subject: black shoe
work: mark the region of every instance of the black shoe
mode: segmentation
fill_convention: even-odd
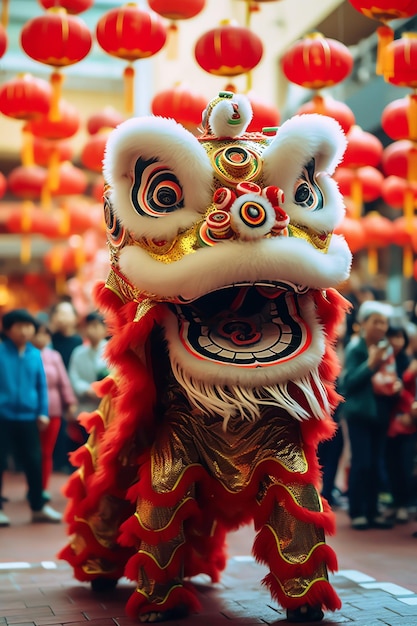
[[[357,530],[366,530],[370,528],[370,525],[366,517],[362,516],[358,517],[356,517],[351,520],[351,525],[352,529]]]
[[[323,620],[324,614],[320,606],[303,605],[295,609],[287,609],[287,621],[295,623],[314,622]]]
[[[101,593],[110,591],[114,589],[117,585],[119,579],[106,578],[96,578],[91,581],[91,587],[94,592]]]
[[[374,529],[392,529],[394,525],[393,522],[388,519],[383,517],[384,516],[379,516],[375,518],[370,522],[370,527]]]

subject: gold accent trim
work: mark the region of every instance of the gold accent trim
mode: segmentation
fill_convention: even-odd
[[[173,519],[177,513],[188,501],[192,501],[194,499],[190,496],[181,501],[180,505],[174,510],[170,518],[166,524],[160,528],[157,529],[148,527],[142,522],[138,510],[134,514],[140,526],[146,531],[151,531],[156,533],[161,532],[167,529],[171,523]]]
[[[309,231],[304,227],[300,225],[290,224],[288,226],[289,237],[293,237],[303,239],[320,251],[327,254],[330,243],[332,233],[327,233],[323,238],[323,235]]]
[[[157,604],[162,605],[166,602],[170,595],[175,589],[179,588],[183,588],[183,585],[177,584],[172,587],[169,590],[166,594],[161,601],[153,601],[152,604]],[[148,602],[149,604],[150,602],[150,598],[151,598],[150,594],[146,593],[144,590],[136,588],[136,592],[140,594],[145,597]]]

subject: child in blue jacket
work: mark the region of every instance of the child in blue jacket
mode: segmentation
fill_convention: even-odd
[[[0,341],[0,365],[2,373],[0,377],[0,526],[9,526],[10,520],[3,511],[2,484],[3,474],[7,467],[7,458],[12,449],[25,475],[28,487],[28,500],[32,513],[32,522],[61,522],[61,514],[48,505],[42,492],[41,452],[39,432],[49,424],[47,386],[40,351],[32,345],[31,340],[36,330],[36,321],[26,309],[14,309],[4,315],[2,321],[2,333]]]

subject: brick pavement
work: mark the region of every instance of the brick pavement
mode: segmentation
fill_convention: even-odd
[[[123,608],[134,586],[128,580],[121,580],[115,591],[101,595],[92,593],[89,585],[74,581],[72,571],[65,562],[43,562],[36,564],[0,563],[0,625],[29,626],[131,626],[139,623],[126,617]],[[267,591],[260,587],[259,582],[266,571],[250,557],[231,557],[221,583],[213,585],[203,578],[194,579],[203,610],[198,614],[168,623],[173,626],[244,626],[258,624],[276,624],[285,621],[285,612],[278,609],[271,600]],[[344,623],[365,626],[409,626],[417,624],[417,595],[403,587],[386,582],[379,582],[371,577],[354,570],[342,570],[339,574],[332,576],[332,581],[343,601],[342,611],[334,613],[327,612],[322,623],[328,626]]]
[[[7,474],[5,494],[9,499],[6,509],[12,521],[10,528],[0,529],[0,626],[132,626],[139,623],[125,617],[124,606],[134,587],[130,581],[121,580],[114,592],[101,595],[93,594],[89,585],[77,582],[72,575],[72,570],[66,562],[56,561],[56,553],[66,542],[65,525],[29,524],[30,515],[25,496],[26,486],[20,475]],[[332,539],[342,570],[330,578],[343,601],[342,611],[334,613],[327,612],[322,624],[328,626],[345,623],[363,626],[417,626],[417,591],[416,540],[410,537],[415,524],[396,527],[393,531],[370,531],[359,533],[351,531],[344,511],[337,513],[338,534]],[[171,621],[169,626],[235,626],[286,623],[285,613],[272,602],[268,592],[259,585],[266,570],[248,555],[253,540],[253,530],[245,528],[229,537],[230,560],[219,584],[213,585],[203,578],[194,579],[203,611],[184,619]],[[54,504],[62,511],[66,502],[60,490],[66,480],[65,476],[54,475],[51,486]],[[359,567],[373,576],[344,567]]]

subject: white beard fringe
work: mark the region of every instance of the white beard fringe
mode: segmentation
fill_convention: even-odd
[[[330,407],[326,391],[316,369],[305,376],[291,382],[299,388],[308,405],[310,412],[300,405],[288,392],[287,383],[273,385],[257,388],[247,388],[236,385],[231,385],[226,388],[222,386],[201,381],[187,375],[178,362],[171,363],[173,373],[177,381],[186,393],[190,402],[198,411],[215,416],[216,415],[223,415],[223,430],[226,431],[230,418],[239,417],[243,420],[254,421],[260,417],[260,406],[275,406],[283,409],[295,419],[301,421],[312,418],[323,419],[324,415],[330,413]],[[316,396],[318,390],[320,397]]]

